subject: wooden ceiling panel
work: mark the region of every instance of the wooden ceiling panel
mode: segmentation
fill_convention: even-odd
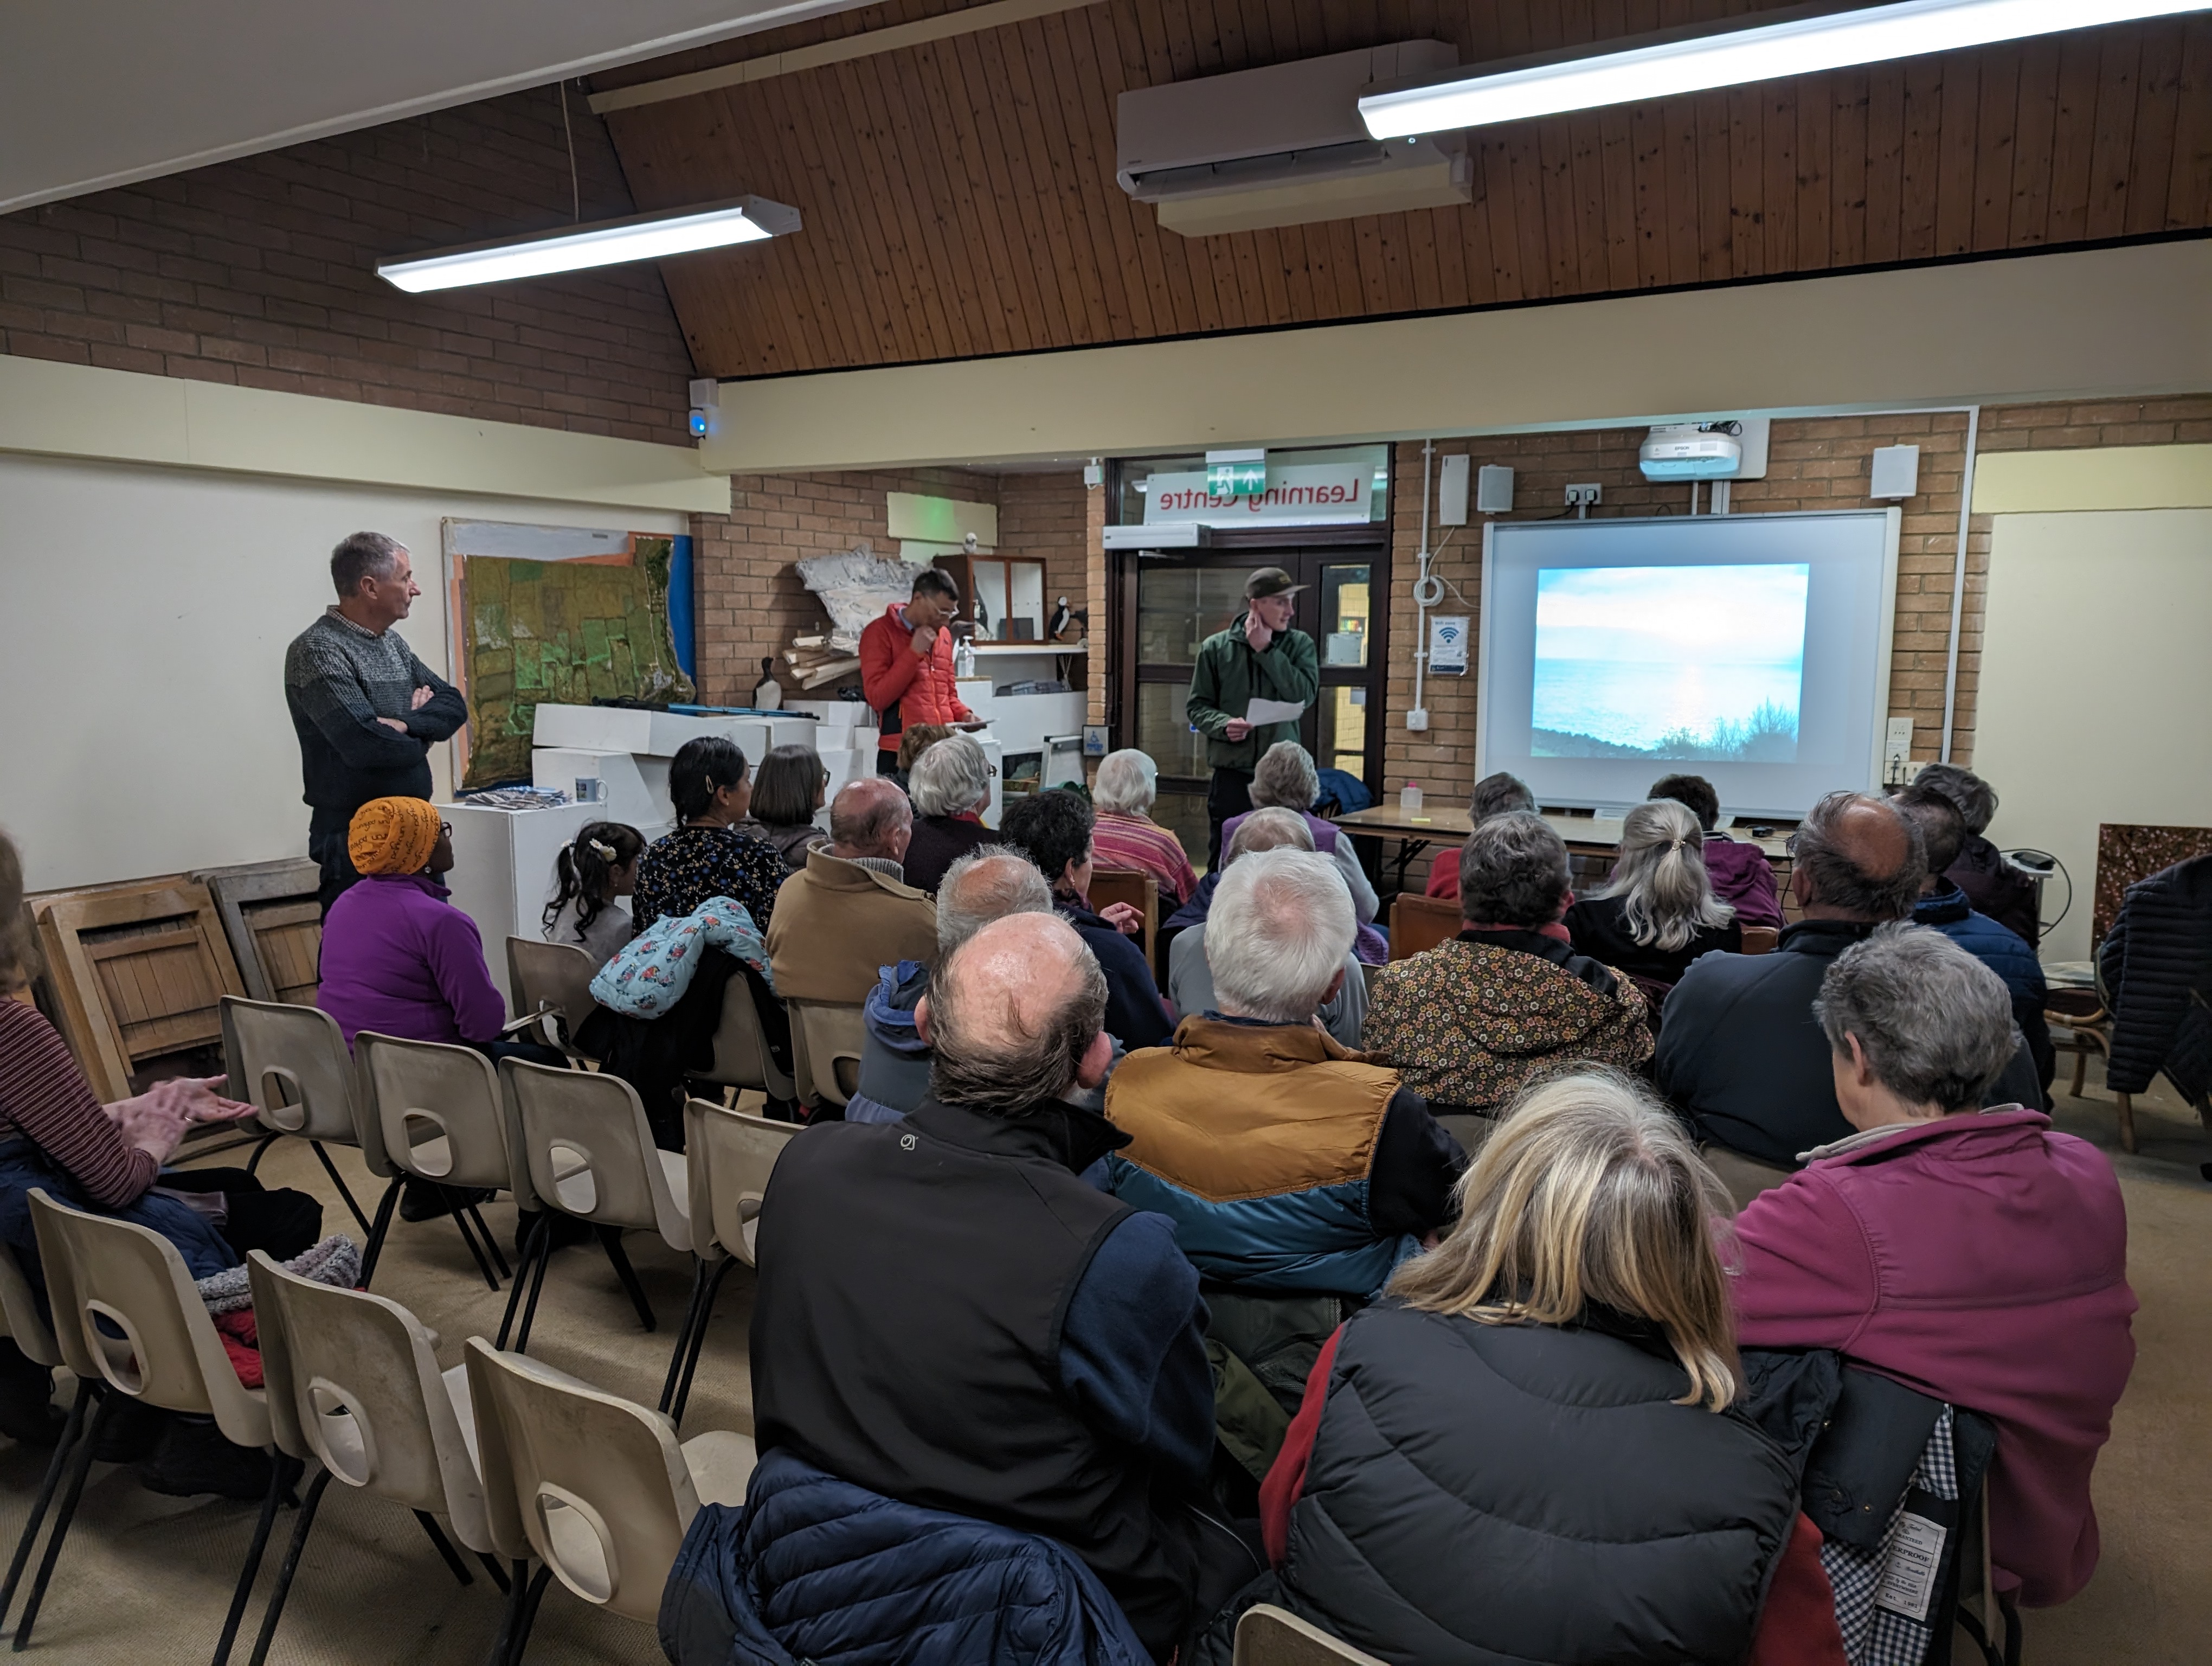
[[[802,210],[799,235],[664,263],[669,290],[702,370],[732,378],[913,362],[1730,282],[2212,229],[2212,18],[2199,14],[1484,130],[1469,136],[1474,197],[1465,205],[1189,240],[1164,231],[1114,182],[1115,101],[1121,91],[1405,39],[1449,38],[1471,63],[1763,9],[1743,0],[1100,0],[1018,21],[609,113],[609,125],[641,209],[757,192]],[[839,40],[963,10],[947,0],[895,0],[599,77],[602,90]]]

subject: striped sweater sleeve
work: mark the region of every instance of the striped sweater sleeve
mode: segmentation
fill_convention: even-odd
[[[154,1181],[160,1165],[150,1153],[125,1144],[55,1030],[32,1006],[0,997],[0,1138],[24,1136],[77,1181],[94,1202],[118,1208],[137,1200]]]

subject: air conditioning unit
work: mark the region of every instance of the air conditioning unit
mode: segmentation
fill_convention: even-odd
[[[1154,204],[1162,228],[1193,237],[1467,203],[1471,198],[1472,168],[1461,133],[1379,142],[1368,135],[1357,100],[1375,82],[1397,81],[1457,66],[1458,49],[1449,42],[1420,40],[1121,93],[1117,111],[1117,180],[1135,200]]]

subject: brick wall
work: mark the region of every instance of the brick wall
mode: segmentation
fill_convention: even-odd
[[[1987,408],[1982,414],[1978,451],[2074,449],[2113,446],[2212,442],[2212,395],[2199,394],[2135,400],[2100,400]]]
[[[1009,556],[1042,558],[1046,563],[1046,604],[1048,622],[1058,598],[1064,595],[1077,611],[1087,607],[1086,493],[1079,471],[1006,474],[999,477],[1000,552]]]
[[[564,225],[571,220],[570,173],[557,91],[545,88],[0,216],[0,352],[645,441],[684,444],[690,357],[654,265],[416,297],[374,276],[379,257]],[[605,129],[572,89],[568,100],[583,218],[635,211]]]

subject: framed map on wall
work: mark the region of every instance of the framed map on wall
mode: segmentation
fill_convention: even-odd
[[[456,681],[468,700],[471,721],[458,740],[455,776],[464,791],[530,780],[535,710],[539,702],[582,704],[623,698],[659,705],[691,701],[696,693],[678,641],[689,637],[689,538],[669,535],[447,520],[443,526]]]

